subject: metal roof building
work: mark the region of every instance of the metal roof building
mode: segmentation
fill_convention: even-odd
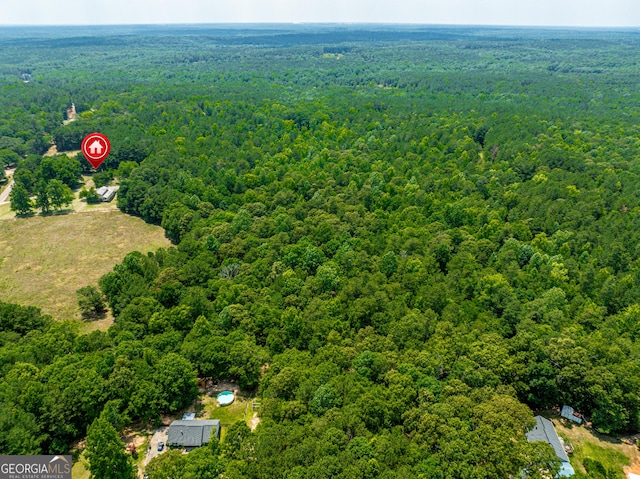
[[[556,455],[561,461],[561,468],[558,475],[561,477],[567,477],[575,474],[575,472],[570,464],[569,459],[552,422],[549,420],[541,416],[535,416],[536,426],[525,434],[529,442],[542,441],[547,443],[553,447]]]
[[[96,189],[96,193],[100,198],[101,202],[110,202],[114,198],[117,191],[119,187],[117,186],[103,186]]]
[[[208,443],[213,432],[218,439],[220,435],[220,420],[174,420],[169,427],[167,445],[175,447],[199,447]]]
[[[563,405],[561,412],[561,416],[565,418],[575,422],[579,424],[581,424],[582,420],[579,416],[577,416],[573,408],[567,405]]]

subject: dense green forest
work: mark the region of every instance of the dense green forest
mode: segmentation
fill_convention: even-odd
[[[150,478],[357,478],[505,478],[528,468],[532,477],[557,467],[550,447],[527,443],[524,433],[534,424],[532,411],[568,404],[583,412],[598,430],[608,433],[640,432],[640,136],[637,73],[640,63],[640,35],[633,31],[474,28],[278,27],[249,30],[209,27],[69,29],[0,29],[0,162],[18,164],[15,186],[32,196],[52,183],[74,189],[86,162],[61,156],[42,159],[52,140],[60,151],[78,149],[84,134],[98,130],[111,138],[112,154],[101,168],[120,181],[118,206],[124,212],[162,226],[175,246],[146,255],[132,252],[99,282],[116,322],[107,331],[81,335],[75,322],[54,323],[34,308],[0,303],[0,453],[60,453],[99,428],[112,432],[137,419],[150,423],[189,406],[198,394],[196,378],[230,379],[261,397],[261,423],[253,433],[242,423],[231,428],[224,442],[186,456],[165,454]],[[74,101],[80,119],[63,127],[64,113]]]

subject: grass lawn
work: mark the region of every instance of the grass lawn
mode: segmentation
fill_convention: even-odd
[[[5,204],[0,204],[0,220],[8,219],[12,219],[16,216],[15,215],[10,209],[10,204],[8,203],[3,203]]]
[[[621,479],[626,477],[625,472],[640,473],[640,452],[635,445],[625,443],[615,438],[599,434],[591,429],[581,426],[570,424],[566,421],[561,421],[555,416],[553,421],[560,436],[570,441],[574,448],[574,453],[569,456],[570,461],[575,470],[583,473],[586,472],[583,465],[584,459],[589,458],[599,461],[602,465]]]
[[[228,406],[219,406],[215,397],[205,396],[202,400],[204,418],[209,419],[219,419],[222,425],[230,425],[236,422],[243,420],[245,412],[248,406],[251,415],[251,399],[247,399],[236,397],[234,402]]]
[[[227,406],[219,406],[215,397],[206,396],[202,399],[203,413],[205,418],[210,419],[218,419],[220,422],[220,442],[224,442],[224,439],[230,426],[235,423],[244,420],[248,425],[253,413],[251,409],[251,399],[244,399],[237,396],[234,402]],[[245,411],[248,413],[245,418]]]
[[[251,398],[243,398],[236,396],[234,403],[228,406],[219,406],[215,396],[204,396],[201,401],[202,405],[201,419],[217,419],[221,421],[220,441],[223,442],[229,426],[244,419],[247,424],[251,427],[250,421],[253,416],[253,412],[251,408]]]
[[[84,458],[84,453],[78,459],[78,460],[73,463],[72,472],[72,479],[90,479],[90,473],[88,469],[88,465]]]
[[[38,307],[58,320],[71,319],[80,319],[75,290],[87,285],[96,285],[100,277],[107,273],[128,253],[135,250],[147,252],[169,244],[160,227],[147,224],[141,219],[126,215],[115,209],[115,204],[90,206],[83,202],[78,208],[83,212],[42,217],[38,216],[19,219],[2,219],[11,215],[4,210],[8,205],[0,205],[0,300]],[[109,318],[105,319],[98,327],[108,326]],[[97,326],[87,323],[88,329]]]
[[[625,479],[624,467],[630,465],[630,459],[621,452],[609,447],[603,447],[595,443],[585,442],[574,452],[573,456],[576,460],[576,464],[583,465],[584,459],[589,458],[597,460],[609,471],[615,473],[617,478],[621,479]]]

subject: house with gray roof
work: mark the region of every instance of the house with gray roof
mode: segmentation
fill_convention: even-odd
[[[218,440],[220,436],[220,420],[175,420],[170,424],[168,434],[167,445],[173,447],[181,447],[190,448],[199,447],[208,443],[213,433]]]
[[[552,446],[556,455],[561,461],[561,468],[558,474],[559,477],[568,477],[574,475],[575,472],[570,463],[566,452],[553,424],[550,420],[540,416],[535,416],[536,423],[535,427],[525,434],[529,442],[543,441]]]

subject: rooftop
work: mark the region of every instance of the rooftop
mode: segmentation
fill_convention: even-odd
[[[220,420],[174,420],[169,427],[167,444],[171,446],[188,447],[199,447],[209,442],[213,429],[216,437],[219,437],[220,429]]]
[[[568,457],[560,440],[553,424],[550,420],[540,416],[535,416],[536,426],[525,434],[529,442],[544,441],[552,446],[556,454],[556,456],[564,462],[569,462]]]

